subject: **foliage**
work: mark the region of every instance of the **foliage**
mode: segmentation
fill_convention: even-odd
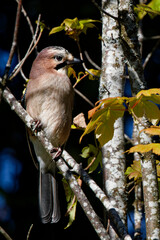
[[[87,170],[89,167],[89,173],[91,173],[96,170],[100,163],[101,166],[101,162],[102,156],[101,152],[98,148],[91,144],[89,144],[89,145],[83,148],[82,151],[81,157],[86,159],[87,157],[88,161],[88,165]]]
[[[88,73],[86,70],[85,72],[81,71],[78,74],[78,76],[75,71],[72,67],[69,67],[68,70],[68,76],[71,77],[71,76],[76,79],[76,82],[74,86],[78,84],[81,80],[88,76],[88,79],[91,80],[95,80],[99,79],[101,71],[100,70],[90,69],[89,69]]]
[[[134,179],[134,181],[138,181],[141,180],[142,176],[141,169],[141,165],[140,160],[136,161],[133,161],[133,165],[132,163],[131,166],[127,168],[126,172],[125,173],[128,177],[130,179]],[[160,180],[160,161],[157,160],[156,162],[157,164],[157,175],[159,182]],[[148,152],[146,151],[144,150],[144,152]]]
[[[131,164],[131,167],[128,167],[125,173],[129,178],[130,179],[134,178],[135,181],[140,178],[142,177],[141,170],[141,166],[140,161],[133,161],[133,164]]]
[[[160,104],[160,89],[150,89],[148,90],[143,90],[138,93],[135,97],[121,97],[109,98],[101,100],[96,103],[97,106],[89,111],[87,116],[91,119],[80,139],[80,142],[83,137],[93,131],[101,146],[102,146],[110,140],[112,139],[114,132],[114,123],[119,117],[123,117],[125,111],[129,112],[135,120],[141,122],[143,116],[147,117],[150,122],[156,124],[160,121],[160,111],[157,104]],[[160,143],[153,143],[144,145],[140,144],[129,149],[128,153],[138,152],[143,153],[150,151],[160,156]],[[126,174],[130,179],[134,178],[135,182],[136,181],[141,178],[141,168],[140,161],[133,161],[133,164],[126,169]],[[90,145],[82,150],[82,157],[88,158],[89,163],[95,155],[97,150],[91,145]],[[143,132],[153,135],[160,135],[160,127],[152,125],[150,128],[144,129],[143,128]],[[157,164],[157,176],[160,177],[160,166]],[[100,163],[98,159],[94,167]]]
[[[123,117],[125,111],[128,111],[136,120],[140,121],[143,116],[147,117],[150,122],[156,124],[160,121],[160,112],[158,106],[155,104],[160,104],[160,89],[151,89],[149,90],[143,90],[138,93],[135,97],[121,97],[109,98],[101,100],[96,103],[96,107],[89,111],[88,116],[91,119],[80,139],[80,142],[83,137],[93,131],[94,131],[96,137],[102,146],[110,140],[112,139],[114,132],[114,123],[119,117]]]
[[[69,217],[69,221],[66,227],[64,228],[68,228],[72,223],[75,219],[76,213],[77,200],[68,183],[64,177],[63,179],[63,184],[65,192],[67,204],[67,211],[66,215],[70,216]]]
[[[78,18],[73,18],[75,19],[66,19],[62,22],[60,26],[52,28],[49,34],[51,35],[64,30],[66,35],[67,35],[75,40],[75,41],[79,41],[79,35],[82,33],[86,34],[88,28],[93,28],[96,26],[92,23],[95,22],[101,22],[97,20],[88,19],[78,20]]]
[[[147,4],[140,4],[136,5],[135,9],[135,13],[136,12],[139,19],[139,20],[143,19],[143,18],[146,14],[150,14],[148,15],[152,18],[156,16],[156,15],[160,15],[160,0],[153,0]]]

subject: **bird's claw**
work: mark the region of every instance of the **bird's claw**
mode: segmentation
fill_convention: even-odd
[[[31,127],[34,133],[36,134],[42,130],[42,124],[40,120],[33,120],[32,125],[31,123]]]
[[[53,158],[55,161],[59,159],[62,153],[62,149],[59,147],[56,148],[55,146],[51,151],[52,152],[50,152],[53,157]]]

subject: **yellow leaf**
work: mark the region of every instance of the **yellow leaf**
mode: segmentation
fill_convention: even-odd
[[[128,167],[125,173],[127,176],[128,174],[129,179],[135,178],[133,179],[136,180],[141,177],[142,177],[141,172],[141,165],[140,161],[133,161],[133,164],[131,164],[131,167]]]
[[[89,69],[89,72],[91,72],[92,74],[89,74],[89,80],[96,80],[99,79],[101,73],[101,70]],[[87,71],[86,73],[88,73]],[[93,75],[92,75],[93,74]]]
[[[138,152],[143,153],[151,151],[155,154],[160,155],[160,144],[156,143],[152,143],[150,144],[145,144],[147,145],[140,144],[136,146],[132,147],[128,150],[128,153]]]
[[[137,99],[140,98],[141,95],[146,96],[151,96],[153,94],[159,94],[160,96],[160,89],[158,88],[151,88],[153,89],[146,90],[142,90],[136,95]]]
[[[83,134],[80,139],[80,141],[82,140],[83,136],[91,132],[91,131],[95,130],[96,137],[99,141],[102,147],[106,142],[107,142],[112,139],[114,131],[114,123],[118,118],[123,116],[125,109],[126,108],[122,105],[124,104],[119,104],[119,102],[115,97],[114,99],[110,99],[103,104],[104,103],[102,100],[98,108],[102,103],[104,107],[98,110],[95,108],[91,111],[95,112],[92,116],[92,118],[88,125],[87,126],[84,133]]]
[[[150,128],[144,129],[140,132],[142,132],[143,131],[148,134],[153,135],[160,135],[160,127],[158,126],[151,126]]]

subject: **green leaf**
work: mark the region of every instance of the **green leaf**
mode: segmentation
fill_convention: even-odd
[[[69,221],[66,227],[64,228],[66,229],[71,226],[73,222],[75,219],[76,213],[77,201],[76,199],[73,205],[69,204],[68,205],[68,209],[71,208],[71,210],[69,212]]]
[[[102,159],[102,153],[103,152],[99,151],[97,157],[96,158],[92,157],[88,159],[88,164],[90,164],[94,159],[94,161],[91,165],[89,169],[89,173],[91,173],[95,171],[99,165],[100,163],[101,165]]]
[[[99,150],[100,149],[91,144],[87,145],[89,146],[83,148],[82,151],[81,157],[86,158],[88,158],[88,166],[90,166],[89,169],[89,173],[91,173],[96,170],[99,164],[100,162],[101,164],[102,156],[101,151]]]
[[[53,34],[61,31],[64,30],[66,34],[67,35],[72,38],[76,41],[80,40],[79,39],[79,35],[82,33],[84,33],[86,34],[88,28],[92,28],[96,26],[91,22],[101,22],[97,20],[87,19],[82,20],[78,20],[78,18],[71,19],[67,18],[62,22],[60,26],[52,28],[52,29],[49,34]]]
[[[49,31],[49,35],[54,34],[63,30],[64,30],[64,27],[63,26],[60,26],[52,28],[50,32]]]
[[[74,195],[68,183],[64,177],[62,180],[64,189],[65,191],[66,201],[69,202],[73,196]]]
[[[134,9],[138,16],[138,17],[140,20],[143,19],[144,16],[148,13],[151,18],[155,17],[156,15],[160,15],[160,0],[153,0],[148,4],[140,4],[136,5],[136,7]]]
[[[71,227],[71,225],[75,219],[76,214],[77,200],[74,194],[65,178],[62,179],[62,180],[65,192],[67,204],[67,215],[69,215],[69,221],[66,227],[65,228],[65,229],[69,227],[70,225]]]
[[[90,155],[90,147],[88,145],[86,148],[85,146],[82,150],[82,152],[81,157],[84,158],[88,158]]]

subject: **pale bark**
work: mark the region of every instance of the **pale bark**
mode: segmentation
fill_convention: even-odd
[[[100,99],[103,99],[109,97],[114,97],[123,96],[123,85],[124,67],[125,65],[123,52],[120,39],[120,31],[119,24],[117,20],[103,13],[102,18],[102,74],[101,74],[99,91]],[[116,209],[119,213],[124,222],[126,221],[126,199],[125,186],[126,180],[124,175],[125,167],[124,144],[124,138],[123,119],[117,119],[114,125],[114,135],[112,139],[102,147],[103,161],[102,159],[103,167],[104,181],[104,185],[105,191],[112,204]],[[111,1],[102,0],[102,8],[114,17],[118,18],[118,1],[113,0]],[[118,239],[118,238],[110,227],[109,231],[111,239]]]
[[[140,51],[140,47],[137,34],[138,31],[133,10],[133,0],[120,0],[121,20],[121,33],[123,44],[123,48],[126,59],[128,66],[128,71],[131,84],[132,88],[132,94],[135,95],[141,90],[145,89],[146,85],[143,74],[142,61]],[[146,218],[146,225],[147,239],[160,239],[160,225],[159,227],[160,217],[158,205],[158,189],[156,171],[155,159],[151,153],[146,153],[143,157],[140,157],[141,161],[142,177],[143,186],[144,202]],[[146,118],[144,117],[139,121],[134,121],[134,138],[133,140],[137,145],[138,143],[145,144],[151,143],[151,138],[144,133],[139,134],[140,130],[144,129],[144,124],[147,128],[149,125]]]

